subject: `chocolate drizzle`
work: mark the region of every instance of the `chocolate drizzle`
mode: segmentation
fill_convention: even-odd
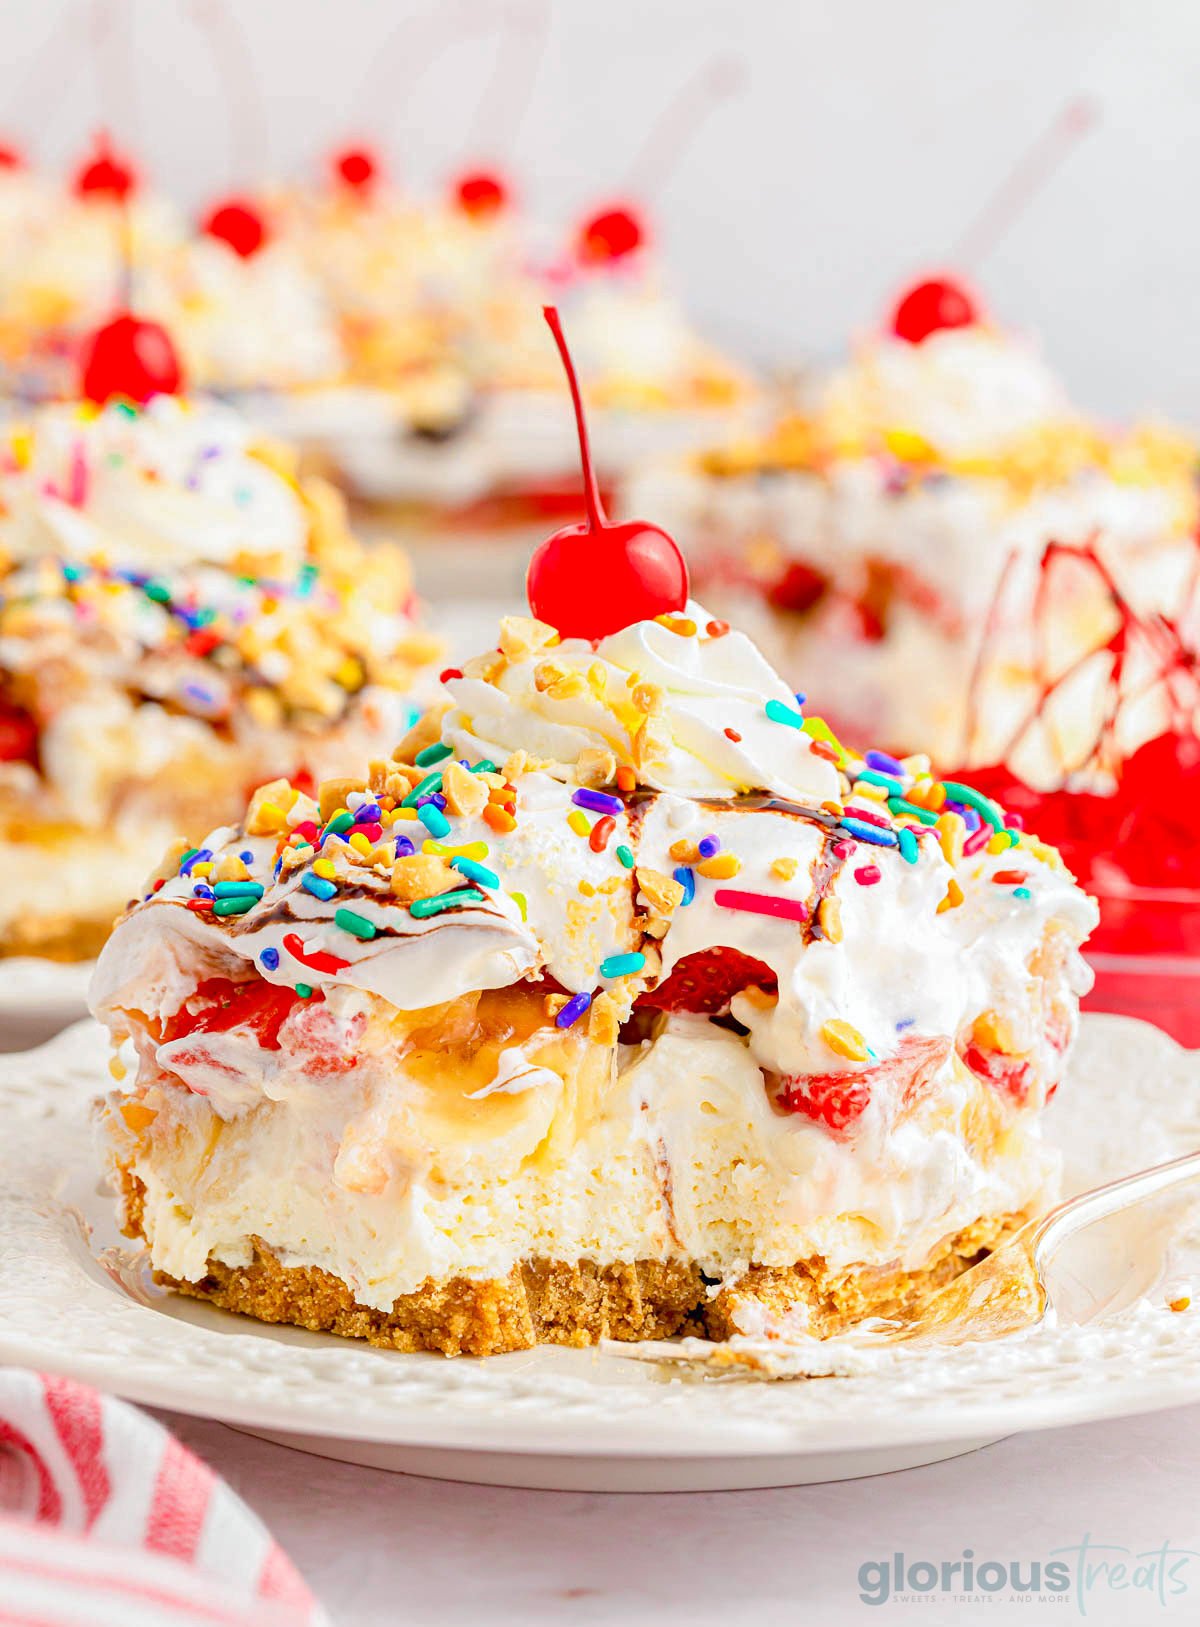
[[[832,891],[837,878],[846,864],[854,845],[849,837],[844,837],[844,845],[826,829],[822,836],[822,850],[812,870],[812,886],[807,902],[810,919],[799,927],[805,942],[825,941],[826,935],[821,926],[819,917],[821,903]],[[843,848],[842,853],[837,851],[840,844]]]

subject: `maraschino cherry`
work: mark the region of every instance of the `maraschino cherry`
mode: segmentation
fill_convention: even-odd
[[[931,278],[913,285],[900,299],[891,318],[891,330],[896,337],[914,345],[919,344],[935,332],[973,325],[979,322],[981,313],[974,299],[960,284],[948,278]]]
[[[377,155],[366,145],[353,145],[335,152],[330,159],[336,181],[352,191],[364,195],[370,191],[379,177],[382,167]]]
[[[26,165],[26,160],[23,153],[14,145],[4,142],[0,142],[0,171],[12,171],[24,169]]]
[[[587,517],[585,522],[563,528],[546,539],[533,554],[527,574],[527,597],[534,616],[557,629],[564,638],[575,637],[596,641],[632,623],[685,608],[689,589],[687,566],[675,541],[660,528],[635,520],[613,525],[606,517],[600,498],[577,375],[564,337],[556,306],[546,306],[543,313],[558,346],[570,387],[578,431]]]
[[[85,399],[100,405],[119,396],[143,407],[155,395],[180,393],[183,386],[183,371],[176,350],[165,328],[156,322],[140,319],[126,310],[89,334],[84,342],[80,357],[81,377],[80,392]]]
[[[93,154],[77,169],[73,182],[73,189],[76,195],[83,198],[102,198],[123,204],[136,192],[139,182],[138,174],[132,163],[118,154],[112,147],[106,132],[100,132],[95,139]]]
[[[253,257],[268,241],[268,230],[264,217],[252,202],[242,198],[231,198],[214,206],[203,222],[202,229],[205,234],[228,245],[240,258],[247,259]]]
[[[583,222],[578,232],[577,251],[579,259],[586,265],[618,261],[626,258],[644,246],[647,240],[647,233],[641,218],[631,207],[616,205],[598,211]]]
[[[452,193],[454,202],[463,213],[474,220],[487,220],[493,218],[509,206],[511,199],[509,187],[499,175],[487,170],[474,170],[462,174],[454,184]]]

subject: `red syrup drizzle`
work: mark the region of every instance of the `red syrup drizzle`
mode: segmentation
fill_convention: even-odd
[[[993,764],[962,770],[973,785],[1021,818],[1026,828],[1060,850],[1069,868],[1101,901],[1102,921],[1089,946],[1108,955],[1200,955],[1200,743],[1192,720],[1200,703],[1200,658],[1185,634],[1200,584],[1199,549],[1174,616],[1135,610],[1092,540],[1080,546],[1051,542],[1043,553],[1032,612],[1036,697]],[[1043,792],[1030,787],[1011,766],[1035,730],[1045,727],[1054,698],[1091,663],[1106,662],[1105,699],[1094,735],[1074,761],[1065,765],[1060,784]],[[1068,561],[1084,571],[1104,593],[1116,618],[1116,631],[1052,672],[1046,646],[1055,569]],[[1169,727],[1122,759],[1117,730],[1129,709],[1155,691],[1167,702]],[[966,756],[977,730],[981,693],[995,648],[1001,602],[1011,571],[1011,559],[997,589],[971,682]],[[1109,793],[1072,786],[1098,776],[1115,781]]]

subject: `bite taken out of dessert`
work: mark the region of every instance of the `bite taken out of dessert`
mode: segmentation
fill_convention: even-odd
[[[117,913],[141,891],[146,847],[239,815],[253,786],[286,771],[305,784],[351,767],[396,741],[417,713],[413,690],[433,691],[437,647],[417,626],[405,557],[392,546],[364,549],[349,535],[337,494],[320,483],[297,483],[287,449],[266,444],[231,409],[187,397],[171,339],[160,326],[123,313],[94,332],[84,351],[77,399],[40,407],[6,426],[0,444],[0,953],[84,960],[96,952]]]
[[[861,339],[848,363],[814,380],[767,436],[726,444],[685,463],[645,469],[624,494],[631,511],[654,511],[688,540],[694,579],[712,609],[748,627],[787,679],[809,682],[834,725],[901,752],[920,747],[946,770],[994,764],[1010,752],[1018,775],[1036,787],[1059,786],[1086,760],[1104,698],[1105,666],[1087,661],[1117,629],[1107,577],[1115,581],[1134,614],[1146,620],[1192,614],[1198,512],[1195,441],[1158,424],[1114,431],[1083,416],[1029,342],[989,320],[977,295],[957,279],[938,277],[917,283],[898,300],[882,330]],[[1123,715],[1129,750],[1162,727],[1163,708],[1144,705]],[[1046,670],[1071,676],[1040,709],[1038,728],[1022,724],[1044,698]],[[1148,668],[1135,660],[1127,675],[1135,689]]]
[[[498,646],[445,676],[448,696],[389,757],[308,793],[282,780],[257,791],[244,820],[167,859],[117,926],[94,975],[93,1010],[112,1032],[114,1088],[99,1110],[125,1231],[144,1242],[159,1281],[233,1311],[411,1351],[485,1355],[548,1343],[765,1332],[831,1335],[872,1314],[909,1310],[1048,1202],[1058,1173],[1040,1122],[1066,1064],[1088,975],[1078,953],[1096,912],[1054,853],[966,784],[935,780],[926,759],[850,751],[777,676],[751,642],[690,599],[684,559],[669,535],[645,523],[610,524],[598,498],[580,412],[588,521],[551,536],[529,565],[530,616],[503,621]]]

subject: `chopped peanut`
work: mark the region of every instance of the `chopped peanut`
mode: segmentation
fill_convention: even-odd
[[[183,838],[176,838],[169,845],[158,866],[149,879],[150,882],[160,879],[168,880],[174,878],[178,873],[180,863],[185,853],[192,851],[194,844]]]
[[[326,824],[339,810],[347,807],[347,797],[352,792],[362,792],[364,788],[361,780],[354,778],[337,778],[322,781],[318,789],[318,798],[321,822]]]
[[[258,787],[251,797],[246,817],[245,828],[248,835],[264,835],[275,834],[284,829],[287,811],[296,799],[297,793],[286,779],[279,779]]]
[[[448,699],[444,702],[435,704],[426,710],[392,752],[393,761],[399,764],[411,764],[417,753],[441,740],[441,721],[453,705]]]
[[[422,853],[400,858],[394,864],[392,870],[392,892],[400,903],[409,903],[449,891],[460,878],[440,855]]]
[[[640,894],[645,898],[653,910],[659,913],[668,914],[678,907],[684,895],[684,890],[681,884],[673,878],[651,868],[637,867],[635,874]]]
[[[535,618],[518,615],[502,617],[500,624],[499,647],[508,660],[515,662],[523,661],[558,638],[555,629]]]
[[[545,693],[566,676],[567,669],[558,662],[548,659],[538,663],[534,670],[534,687],[540,693]]]
[[[840,943],[844,937],[839,900],[831,894],[821,898],[817,914],[818,923],[822,933],[829,942],[835,944]]]
[[[551,685],[548,693],[553,700],[560,701],[578,699],[587,695],[588,691],[586,680],[577,672],[569,672]]]
[[[597,788],[612,782],[615,777],[617,765],[615,756],[611,751],[600,748],[588,747],[581,751],[576,763],[576,779],[580,785]]]
[[[473,817],[481,813],[488,800],[488,787],[454,760],[448,760],[443,770],[442,790],[446,799],[447,811],[454,816]]]
[[[608,992],[602,992],[596,995],[589,1010],[588,1036],[591,1041],[603,1046],[611,1046],[616,1044],[619,1033],[619,1009],[616,1002]]]

